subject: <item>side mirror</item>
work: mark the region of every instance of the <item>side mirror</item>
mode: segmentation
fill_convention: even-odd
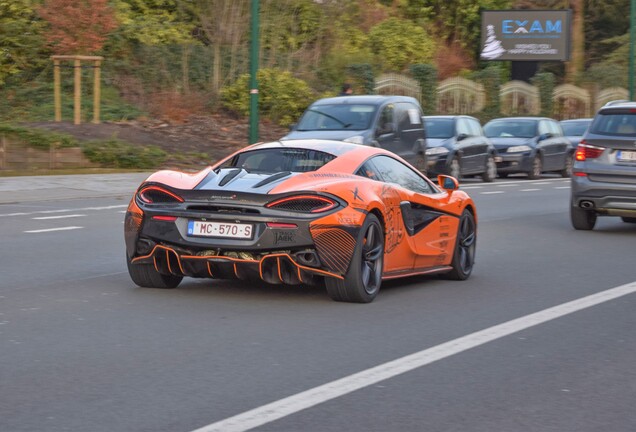
[[[462,133],[457,136],[457,141],[461,141],[467,138],[469,136],[465,133]]]
[[[444,189],[449,192],[459,189],[459,183],[457,179],[451,176],[443,175],[438,175],[438,184]]]
[[[551,133],[544,133],[539,136],[539,141],[542,141],[553,137],[553,134]]]

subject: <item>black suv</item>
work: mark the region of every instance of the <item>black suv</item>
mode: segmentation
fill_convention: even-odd
[[[280,140],[305,139],[322,139],[337,140],[384,148],[400,156],[422,171],[426,170],[425,159],[426,143],[420,103],[412,97],[400,96],[362,95],[360,96],[344,96],[320,99],[311,104],[303,114],[298,123],[292,126],[290,133]]]
[[[572,226],[578,230],[593,230],[598,216],[620,216],[624,222],[636,223],[636,102],[617,101],[608,103],[598,111],[576,150],[571,185],[571,198],[570,213]]]

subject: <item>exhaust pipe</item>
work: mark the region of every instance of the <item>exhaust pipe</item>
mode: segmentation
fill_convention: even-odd
[[[584,209],[590,209],[594,208],[594,203],[591,201],[586,200],[580,202],[580,207]]]

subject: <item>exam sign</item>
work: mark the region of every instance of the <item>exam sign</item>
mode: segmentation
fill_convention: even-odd
[[[484,60],[543,61],[568,61],[570,54],[571,10],[502,10],[500,11],[482,11],[482,31],[480,57]]]

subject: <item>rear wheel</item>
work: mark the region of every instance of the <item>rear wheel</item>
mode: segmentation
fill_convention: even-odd
[[[577,230],[593,230],[597,219],[597,214],[593,211],[588,211],[576,206],[571,205],[570,210],[570,214],[572,226]]]
[[[141,287],[169,289],[177,287],[183,278],[182,276],[160,274],[152,264],[135,264],[127,257],[127,265],[129,274],[134,283]]]
[[[376,297],[379,291],[382,278],[384,254],[384,232],[381,224],[375,215],[369,214],[363,223],[348,271],[344,279],[325,278],[325,283],[328,295],[335,301],[363,303],[369,303]]]
[[[542,161],[540,156],[536,155],[532,161],[531,168],[531,169],[528,173],[529,180],[530,179],[535,180],[540,178],[542,173]]]
[[[481,177],[484,182],[493,182],[497,175],[497,168],[495,160],[493,156],[489,155],[486,163],[485,170]]]
[[[636,223],[636,217],[621,217],[622,221],[628,223]]]
[[[574,163],[572,154],[567,154],[566,157],[565,164],[563,170],[560,171],[560,175],[565,178],[568,178],[572,176],[573,168],[573,163]]]
[[[470,275],[474,266],[476,246],[476,225],[474,215],[466,208],[460,218],[455,248],[451,264],[452,270],[446,274],[447,278],[455,280],[466,280]]]

